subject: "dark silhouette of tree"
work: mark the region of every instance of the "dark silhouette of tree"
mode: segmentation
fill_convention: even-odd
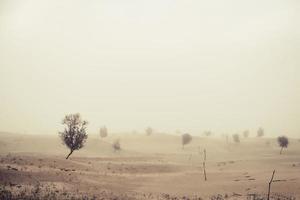
[[[104,126],[100,128],[100,137],[103,138],[107,137],[107,135],[108,135],[106,126]]]
[[[192,136],[190,134],[186,133],[182,135],[182,149],[184,149],[184,145],[189,144],[192,140]]]
[[[281,148],[280,153],[281,154],[282,154],[283,148],[287,148],[289,143],[289,141],[287,137],[285,136],[281,136],[277,138],[278,143]]]
[[[71,154],[76,150],[77,150],[81,149],[84,145],[88,136],[86,132],[86,126],[88,122],[82,120],[80,115],[81,114],[77,113],[76,114],[72,114],[66,115],[62,122],[62,124],[66,126],[64,131],[63,132],[59,132],[61,138],[64,144],[70,149],[70,153],[67,155],[66,159],[68,159]]]
[[[257,137],[263,137],[264,135],[264,129],[261,127],[260,127],[257,132]]]
[[[113,148],[115,152],[118,151],[122,150],[121,149],[121,147],[119,139],[118,139],[114,141],[112,145]]]
[[[233,134],[232,137],[233,137],[233,141],[236,143],[240,143],[240,136],[237,134]]]
[[[209,136],[213,135],[212,134],[212,132],[210,131],[204,131],[204,133],[203,134],[208,137]]]
[[[144,131],[146,131],[146,135],[149,136],[153,133],[153,129],[150,127],[149,127]]]
[[[249,130],[245,130],[243,133],[244,138],[248,138],[250,133]]]

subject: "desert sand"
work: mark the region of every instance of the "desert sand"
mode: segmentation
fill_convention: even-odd
[[[143,134],[112,134],[102,139],[97,135],[90,134],[85,146],[80,150],[73,153],[67,161],[65,158],[69,151],[62,143],[57,134],[49,135],[31,135],[6,133],[2,132],[0,136],[0,182],[3,200],[11,195],[26,197],[28,192],[35,199],[116,199],[265,199],[268,191],[268,186],[273,170],[276,170],[271,189],[271,199],[300,199],[300,140],[291,138],[289,148],[283,150],[283,154],[279,155],[280,149],[275,138],[241,138],[241,142],[237,144],[230,140],[228,144],[223,137],[194,137],[191,143],[182,148],[180,135],[154,134],[147,136]],[[208,181],[204,180],[202,163],[204,148],[207,152],[206,168]],[[110,144],[118,137],[120,140],[122,151],[115,152]]]

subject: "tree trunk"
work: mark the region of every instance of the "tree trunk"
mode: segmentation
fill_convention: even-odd
[[[206,168],[206,149],[204,149],[204,153],[203,166],[204,180],[207,181]]]
[[[283,146],[280,151],[280,154],[282,154],[283,148]]]
[[[70,158],[69,157],[73,152],[73,151],[72,149],[68,155],[67,155],[66,159]]]

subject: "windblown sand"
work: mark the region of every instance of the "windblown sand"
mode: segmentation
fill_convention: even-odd
[[[70,151],[62,144],[58,135],[48,136],[23,135],[7,133],[0,133],[0,186],[14,193],[38,187],[41,191],[58,193],[67,199],[69,194],[95,199],[248,199],[253,199],[266,196],[268,186],[273,170],[276,170],[271,190],[273,199],[300,199],[300,142],[296,139],[290,139],[290,146],[281,154],[276,139],[266,138],[255,138],[241,139],[241,143],[236,144],[229,140],[228,144],[224,138],[194,137],[191,143],[182,148],[180,135],[154,134],[150,136],[138,134],[115,134],[103,139],[90,135],[84,148],[74,152],[68,160],[64,158]],[[208,180],[204,181],[202,164],[204,148],[207,152],[206,168]],[[120,138],[121,152],[115,152],[110,145],[116,138]]]

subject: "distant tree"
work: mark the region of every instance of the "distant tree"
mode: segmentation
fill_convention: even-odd
[[[121,147],[119,139],[118,139],[114,141],[112,145],[113,148],[115,152],[118,151],[122,150],[121,149]]]
[[[209,136],[213,135],[212,134],[212,132],[210,131],[204,131],[204,133],[203,134],[208,137]]]
[[[146,135],[149,136],[153,133],[153,129],[150,127],[149,127],[144,131],[146,131]]]
[[[244,138],[248,138],[250,133],[249,134],[249,130],[245,130],[243,133]]]
[[[100,137],[103,138],[107,137],[107,135],[108,135],[106,126],[104,126],[100,128]]]
[[[182,135],[182,147],[184,150],[184,145],[189,144],[192,140],[192,136],[190,134],[186,133]]]
[[[71,154],[76,150],[77,150],[81,149],[84,145],[88,136],[86,132],[86,126],[88,122],[81,119],[81,117],[79,113],[75,113],[77,114],[72,114],[66,115],[62,122],[62,124],[66,126],[64,131],[63,132],[59,132],[59,134],[64,144],[70,149],[70,153],[67,155],[66,159],[68,159]]]
[[[232,137],[233,137],[233,141],[236,143],[240,143],[240,136],[237,134],[233,134]]]
[[[281,148],[280,153],[281,154],[282,154],[283,148],[287,148],[289,143],[289,141],[287,137],[285,136],[281,136],[277,138],[278,143]]]
[[[226,140],[226,144],[230,143],[229,142],[229,138],[228,134],[224,134],[225,140]]]
[[[257,132],[257,137],[263,137],[264,135],[264,129],[261,127],[260,127]]]

